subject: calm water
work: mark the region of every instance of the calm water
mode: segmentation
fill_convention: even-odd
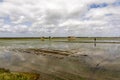
[[[42,76],[43,80],[48,80],[43,77],[45,76],[45,77],[49,78],[49,80],[55,80],[55,78],[59,78],[62,80],[80,80],[80,76],[87,78],[92,78],[90,79],[88,80],[99,80],[119,80],[120,78],[120,44],[111,44],[107,43],[105,44],[97,43],[95,48],[94,43],[73,43],[55,42],[45,41],[43,42],[39,40],[36,39],[32,40],[0,40],[0,67],[10,69],[11,71],[30,72],[36,72],[42,74]],[[62,59],[53,55],[44,55],[46,56],[40,55],[30,54],[26,53],[16,52],[11,51],[11,49],[15,49],[16,48],[20,48],[24,49],[31,48],[41,48],[48,49],[63,50],[72,52],[73,54]],[[101,76],[101,78],[98,78],[98,76]]]

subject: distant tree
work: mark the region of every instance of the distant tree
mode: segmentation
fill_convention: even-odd
[[[43,37],[45,36],[41,37],[41,41],[45,41],[45,37]]]
[[[76,37],[74,36],[68,36],[68,41],[72,41],[76,40]]]

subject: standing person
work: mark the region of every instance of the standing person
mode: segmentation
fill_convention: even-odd
[[[94,45],[96,48],[96,38],[94,38]]]

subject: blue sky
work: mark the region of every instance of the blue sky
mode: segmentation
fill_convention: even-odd
[[[32,37],[43,36],[47,36],[51,35],[52,36],[70,36],[68,35],[77,36],[90,36],[88,37],[97,36],[109,36],[114,37],[112,36],[120,37],[120,11],[120,0],[0,0],[0,37]]]
[[[3,2],[3,0],[0,0],[0,2]]]
[[[109,6],[109,4],[105,3],[96,4],[94,3],[90,5],[90,9],[93,8],[103,8]]]

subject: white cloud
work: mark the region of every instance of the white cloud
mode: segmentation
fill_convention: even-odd
[[[120,19],[120,11],[119,13],[120,7],[118,6],[113,6],[112,3],[113,3],[117,0],[4,0],[4,2],[0,3],[0,17],[4,17],[9,16],[10,20],[11,20],[11,24],[8,24],[4,23],[4,19],[2,18],[0,18],[0,32],[6,32],[17,33],[21,33],[22,35],[22,32],[27,33],[44,33],[44,35],[48,35],[49,30],[53,36],[61,35],[65,36],[65,33],[70,35],[83,36],[118,36],[117,34],[120,32],[112,32],[115,31],[120,30],[119,23]],[[104,3],[108,4],[108,6],[102,8],[98,8],[88,9],[90,8],[89,6],[93,4],[101,4]],[[30,22],[31,24],[32,25],[23,24],[26,22]]]

